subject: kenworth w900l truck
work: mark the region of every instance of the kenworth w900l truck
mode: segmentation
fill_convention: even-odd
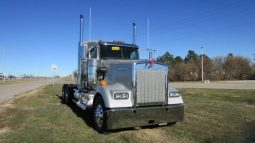
[[[174,88],[168,87],[168,66],[164,64],[155,62],[150,60],[143,60],[139,59],[139,48],[135,43],[129,44],[117,41],[110,42],[106,41],[84,42],[83,39],[83,17],[81,14],[80,19],[80,40],[78,48],[78,71],[77,84],[64,84],[62,88],[62,98],[64,103],[69,104],[74,103],[83,110],[92,110],[93,113],[94,127],[98,132],[102,132],[106,130],[133,127],[137,127],[151,125],[165,125],[169,123],[174,123],[183,119],[184,115],[184,104],[180,92]],[[134,34],[135,32],[135,25],[133,25]]]

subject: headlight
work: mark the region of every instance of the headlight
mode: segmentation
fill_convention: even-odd
[[[129,97],[129,93],[114,93],[113,95],[115,100],[117,100],[128,99]]]
[[[169,91],[169,97],[179,97],[181,95],[179,91]]]

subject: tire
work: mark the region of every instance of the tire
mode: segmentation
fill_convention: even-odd
[[[62,88],[62,93],[61,98],[63,103],[65,103],[65,90],[66,86],[64,85]]]
[[[95,130],[99,132],[100,133],[102,133],[106,131],[107,116],[105,107],[104,102],[101,96],[98,96],[95,100],[93,108],[93,112],[94,126]]]
[[[71,105],[73,97],[72,94],[74,93],[72,91],[73,89],[69,87],[66,87],[65,91],[64,94],[65,92],[64,97],[64,103],[68,105]]]
[[[74,89],[77,89],[77,86],[76,85],[68,84],[70,85],[65,84],[64,86],[63,84],[62,91],[62,95],[61,99],[62,97],[62,102],[68,105],[71,105],[72,101],[74,98]]]
[[[69,103],[69,99],[70,101],[69,97],[70,99],[69,87],[67,87],[65,91],[64,99],[64,103],[68,105]]]

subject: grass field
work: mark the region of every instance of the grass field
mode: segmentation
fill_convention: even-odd
[[[10,142],[13,143],[28,142],[26,143],[45,142],[112,142],[125,143],[148,142],[155,143],[153,142],[190,143],[196,142],[203,143],[241,143],[239,142],[250,143],[255,142],[255,90],[240,90],[206,89],[181,89],[185,104],[185,118],[183,122],[180,122],[175,125],[153,128],[148,128],[137,130],[124,130],[106,133],[107,134],[98,134],[91,126],[91,122],[90,113],[84,112],[74,107],[71,108],[61,103],[61,101],[56,95],[60,94],[61,85],[53,89],[51,85],[39,90],[30,92],[25,95],[18,98],[11,102],[0,105],[0,142],[6,143]]]

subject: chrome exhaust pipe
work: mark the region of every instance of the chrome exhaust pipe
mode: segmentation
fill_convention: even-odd
[[[137,24],[133,23],[133,44],[136,44],[136,25]]]
[[[77,83],[80,84],[81,82],[81,59],[85,58],[83,52],[86,52],[82,50],[85,50],[83,46],[83,26],[84,22],[83,15],[80,15],[80,37],[78,47],[78,70]]]
[[[84,22],[83,24],[84,18],[83,20],[83,15],[80,15],[80,39],[79,43],[80,41],[80,46],[82,46],[83,36],[83,26]]]

